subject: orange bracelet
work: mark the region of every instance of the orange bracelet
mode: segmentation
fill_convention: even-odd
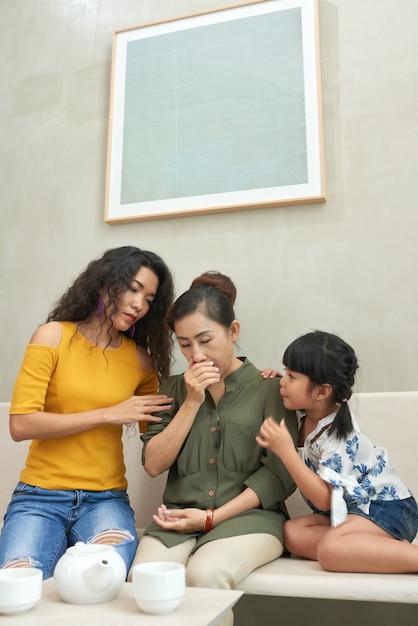
[[[212,508],[207,508],[206,511],[206,518],[203,530],[204,534],[205,533],[209,532],[212,528],[213,527],[214,509]]]

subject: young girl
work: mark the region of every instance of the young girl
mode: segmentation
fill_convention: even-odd
[[[357,358],[352,348],[340,338],[330,333],[316,331],[298,338],[286,349],[283,359],[285,373],[280,382],[282,399],[286,408],[302,411],[298,414],[299,432],[297,451],[283,421],[280,425],[269,417],[261,426],[257,441],[262,448],[269,448],[281,458],[314,513],[290,520],[284,523],[284,539],[287,549],[294,554],[312,560],[317,560],[324,569],[332,571],[382,573],[405,573],[418,572],[418,546],[411,545],[418,528],[417,505],[413,496],[389,464],[386,450],[374,446],[362,432],[350,411],[348,401],[351,395],[357,364]]]

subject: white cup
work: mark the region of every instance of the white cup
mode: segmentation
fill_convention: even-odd
[[[185,565],[173,562],[148,562],[134,566],[132,576],[134,597],[138,606],[143,612],[153,614],[168,614],[175,610],[180,604],[185,592]]]
[[[8,615],[23,613],[35,606],[41,597],[42,591],[42,571],[39,569],[27,567],[21,568],[0,569],[0,614],[10,614]]]

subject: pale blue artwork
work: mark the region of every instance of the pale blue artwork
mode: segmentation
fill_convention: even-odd
[[[303,184],[308,182],[307,147],[301,9],[293,9],[192,28],[130,41],[127,45],[122,161],[121,204]]]

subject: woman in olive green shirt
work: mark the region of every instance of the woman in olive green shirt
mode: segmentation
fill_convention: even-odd
[[[246,359],[236,358],[233,347],[239,336],[239,323],[235,318],[231,301],[234,297],[213,286],[202,286],[191,289],[178,298],[168,315],[169,326],[175,333],[181,350],[190,365],[183,375],[171,376],[160,392],[173,398],[172,410],[159,414],[162,422],[150,424],[148,432],[142,435],[144,445],[143,460],[146,471],[154,477],[169,469],[162,504],[140,543],[134,564],[154,560],[180,561],[186,564],[187,584],[192,586],[234,588],[236,583],[257,567],[281,555],[283,550],[282,525],[287,516],[284,500],[296,489],[293,481],[279,458],[258,446],[255,438],[264,419],[271,415],[278,421],[285,419],[290,432],[296,437],[296,415],[283,407],[278,379],[262,379],[259,371]],[[225,623],[232,623],[229,615]]]

